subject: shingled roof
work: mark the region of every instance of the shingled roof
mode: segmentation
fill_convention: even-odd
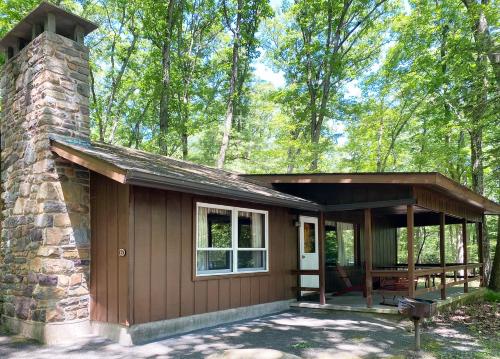
[[[139,186],[161,188],[205,195],[213,195],[221,197],[282,206],[299,209],[317,211],[321,208],[319,204],[274,190],[250,179],[244,179],[235,173],[197,164],[143,151],[112,145],[95,142],[85,142],[62,136],[51,135],[51,150],[64,158],[120,182]]]

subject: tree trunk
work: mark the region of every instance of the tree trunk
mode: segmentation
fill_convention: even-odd
[[[482,195],[484,192],[484,178],[483,153],[482,148],[483,132],[482,127],[478,126],[477,128],[472,129],[470,134],[471,140],[471,167],[472,179],[472,189],[476,192]]]
[[[310,119],[311,127],[311,135],[312,153],[312,157],[310,166],[309,170],[312,172],[316,171],[318,167],[319,157],[319,152],[317,148],[318,144],[319,144],[320,134],[321,129],[319,123],[318,119],[318,115],[316,111],[316,99],[314,99],[312,103],[313,105],[311,111],[311,121]]]
[[[382,163],[382,146],[384,131],[384,123],[383,116],[381,116],[380,119],[379,129],[377,133],[377,154],[376,171],[379,172],[383,172]]]
[[[491,269],[491,275],[489,283],[489,288],[496,291],[500,291],[500,214],[497,218],[497,243],[496,243],[494,259]]]
[[[183,160],[187,160],[188,158],[188,136],[187,132],[184,131],[182,134],[182,139],[181,137],[182,143],[182,148]]]
[[[490,63],[493,71],[497,87],[500,86],[500,57],[496,48],[495,47],[495,43],[491,36],[488,23],[485,12],[483,10],[482,6],[489,6],[489,0],[481,0],[479,3],[473,0],[462,0],[472,21],[474,21],[474,32],[475,40],[481,44],[481,54],[488,57]]]
[[[241,13],[243,5],[243,0],[238,0],[238,5],[235,28],[233,31],[233,41],[232,60],[229,91],[226,111],[224,125],[223,137],[217,161],[217,168],[222,169],[224,166],[227,150],[228,149],[233,121],[237,92],[236,94],[238,72],[239,58],[240,27],[241,21]]]
[[[483,140],[483,123],[488,101],[488,81],[487,77],[489,42],[488,25],[482,8],[476,8],[479,4],[471,4],[470,1],[465,1],[470,4],[467,7],[470,16],[474,18],[476,14],[473,31],[476,54],[476,67],[477,75],[474,81],[473,89],[474,93],[472,99],[473,103],[472,114],[472,125],[470,130],[471,144],[471,157],[472,189],[483,196],[484,190],[484,173],[482,144]],[[488,279],[490,272],[490,247],[486,231],[484,243],[485,251],[484,255],[485,271],[485,275]]]
[[[423,249],[427,238],[427,234],[426,227],[420,227],[422,228],[421,232],[419,230],[419,237],[421,233],[423,235],[423,237],[422,242],[419,249],[417,257],[415,263],[418,264],[420,263],[420,260]]]
[[[170,0],[167,8],[166,29],[162,49],[162,84],[160,100],[159,119],[160,134],[159,135],[159,146],[162,154],[168,154],[168,144],[167,138],[169,123],[170,81],[170,70],[171,60],[170,56],[171,48],[171,39],[173,23],[173,11],[175,0]]]

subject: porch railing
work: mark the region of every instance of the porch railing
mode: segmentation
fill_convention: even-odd
[[[424,288],[415,288],[414,294],[417,295],[438,290],[442,290],[442,296],[445,296],[446,288],[464,284],[464,290],[468,291],[468,283],[479,280],[482,284],[484,280],[481,269],[484,263],[470,263],[466,264],[455,264],[442,266],[422,267],[416,267],[414,273],[413,281],[423,277],[426,279]],[[372,269],[371,274],[372,278],[406,278],[410,284],[412,282],[409,277],[409,273],[407,268],[402,269]],[[381,288],[372,291],[375,293],[391,295],[409,295],[409,288],[402,290],[390,290]],[[436,277],[440,279],[440,283],[436,285],[435,281]],[[464,275],[459,277],[458,271],[463,271]],[[447,278],[453,278],[453,281],[449,282],[446,281]],[[448,273],[454,273],[449,276]],[[433,283],[431,284],[431,277]]]

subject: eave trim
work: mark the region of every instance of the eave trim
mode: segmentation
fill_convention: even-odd
[[[109,178],[123,184],[126,182],[126,171],[118,167],[101,160],[96,159],[79,151],[73,149],[60,143],[56,142],[52,140],[51,143],[50,149],[59,156],[71,162],[75,163]]]

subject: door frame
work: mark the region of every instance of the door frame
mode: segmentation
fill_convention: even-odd
[[[299,262],[298,264],[299,270],[320,270],[320,261],[319,238],[319,218],[311,216],[305,216],[299,215],[299,224],[300,224],[298,228],[299,232],[299,246],[298,250],[299,258]],[[314,268],[303,268],[303,264],[302,260],[305,259],[304,256],[304,223],[313,223],[315,226],[315,252],[317,261],[316,262]],[[303,285],[303,278],[307,281],[315,281],[312,277],[317,277],[317,288],[320,288],[321,282],[320,284],[319,275],[303,275],[299,274],[299,281],[300,287],[305,287],[316,288],[316,285]]]

